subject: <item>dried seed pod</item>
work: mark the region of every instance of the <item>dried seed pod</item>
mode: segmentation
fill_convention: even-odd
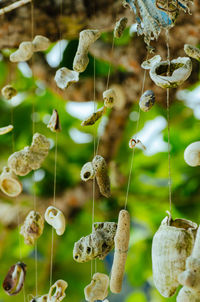
[[[0,130],[0,135],[3,135],[8,133],[12,131],[14,127],[12,126],[14,125],[9,125],[5,127],[1,127]]]
[[[65,291],[68,286],[68,283],[66,281],[62,280],[57,280],[51,287],[48,294],[48,302],[58,302],[62,301],[65,297],[66,296]]]
[[[200,61],[200,49],[194,46],[189,44],[185,44],[184,46],[184,50],[185,52],[188,56],[197,60]]]
[[[96,121],[101,118],[103,114],[105,114],[106,111],[106,107],[103,107],[97,110],[97,111],[93,113],[81,123],[81,126],[89,126],[95,124]]]
[[[114,30],[114,37],[116,38],[120,38],[122,35],[126,27],[128,20],[126,17],[122,17],[118,22],[116,22]]]
[[[107,165],[105,160],[102,156],[98,155],[97,155],[93,158],[92,163],[95,173],[95,175],[99,189],[102,195],[108,198],[109,198],[111,194],[110,191],[110,182],[107,169]]]
[[[69,87],[70,85],[79,81],[79,73],[75,71],[69,69],[65,67],[62,67],[56,71],[55,78],[54,78],[56,83],[58,87],[64,90],[64,89]]]
[[[150,110],[154,104],[155,102],[155,95],[153,91],[152,90],[148,90],[144,92],[141,97],[139,102],[139,106],[142,111],[146,112]]]
[[[47,38],[41,35],[36,35],[32,42],[33,48],[34,48],[33,51],[35,52],[44,51],[48,49],[50,45],[50,40]]]
[[[38,297],[34,297],[30,302],[47,302],[48,298],[48,295],[46,294]]]
[[[80,32],[79,37],[79,43],[77,51],[74,59],[73,66],[73,70],[77,71],[78,72],[82,72],[86,69],[89,62],[88,53],[89,48],[91,44],[92,44],[100,37],[101,33],[99,30],[87,29],[89,30],[84,30]]]
[[[154,283],[156,287],[162,296],[166,297],[170,297],[174,295],[179,284],[178,278],[179,274],[185,270],[185,262],[188,256],[191,254],[194,243],[195,235],[196,237],[197,224],[187,220],[183,219],[178,219],[172,220],[171,215],[168,216],[162,222],[160,227],[154,236],[152,246],[152,259],[153,275]]]
[[[22,263],[23,262],[18,262],[18,263],[12,266],[11,267],[8,272],[3,282],[3,287],[5,291],[8,295],[14,295],[18,294],[21,290],[24,284],[26,273],[26,264]]]
[[[23,42],[19,45],[19,49],[18,49],[13,53],[10,56],[10,61],[13,62],[20,62],[29,60],[32,57],[34,49],[32,42]]]
[[[11,168],[5,167],[4,167],[2,172],[0,175],[0,188],[5,195],[12,197],[17,197],[22,191],[22,184],[12,170],[9,169]]]
[[[158,86],[162,88],[175,88],[183,83],[190,76],[192,69],[192,63],[190,58],[186,57],[180,57],[171,61],[170,62],[170,66],[168,62],[169,61],[162,61],[158,63],[154,64],[150,70],[150,76],[154,83]],[[167,75],[168,73],[168,68],[169,70],[169,75]]]
[[[91,234],[85,237],[82,237],[79,241],[75,243],[73,251],[73,256],[74,260],[80,263],[86,262],[93,259],[98,258],[102,260],[104,259],[109,252],[113,249],[114,245],[114,237],[116,233],[117,225],[116,223],[112,222],[98,222],[93,224],[93,229]]]
[[[99,273],[95,273],[92,278],[92,279],[91,283],[84,288],[84,292],[86,301],[93,302],[97,300],[104,300],[107,296],[108,294],[109,278],[106,274]]]
[[[94,170],[92,163],[93,162],[89,162],[85,164],[84,165],[81,170],[81,174],[80,175],[82,180],[85,181],[90,180],[88,179],[93,179],[95,175]]]
[[[30,211],[25,220],[24,223],[21,228],[20,233],[20,234],[24,236],[24,240],[25,244],[32,245],[34,245],[35,241],[42,235],[44,226],[44,220],[42,216],[38,212],[34,211]]]
[[[117,99],[117,96],[114,89],[110,88],[112,89],[109,89],[103,92],[103,94],[104,106],[108,108],[112,108],[115,104]]]
[[[55,207],[51,206],[49,206],[46,210],[45,215],[45,219],[49,225],[50,224],[56,231],[57,235],[63,235],[63,234],[65,230],[65,219],[64,215],[60,210]]]
[[[129,147],[132,149],[136,147],[134,146],[137,146],[144,150],[145,152],[146,148],[143,144],[139,139],[132,139],[134,138],[130,139],[129,143]]]
[[[128,250],[130,234],[130,217],[129,212],[125,210],[121,210],[119,214],[118,220],[118,224],[116,234],[114,239],[115,245],[115,250],[113,263],[111,273],[110,288],[112,293],[120,293],[122,288],[123,277],[124,277],[125,266]]]
[[[53,109],[53,112],[50,119],[47,127],[50,128],[51,131],[54,132],[60,132],[62,130],[59,117],[58,113],[56,109]]]
[[[154,64],[159,63],[161,61],[161,57],[160,55],[156,55],[152,57],[152,58],[145,61],[141,64],[141,66],[143,69],[147,69],[147,70],[152,68]]]
[[[200,165],[200,141],[198,141],[193,143],[192,143],[185,149],[184,154],[184,159],[185,161],[188,165],[193,167],[198,166]]]
[[[16,96],[17,92],[17,90],[11,85],[7,85],[3,87],[1,91],[1,92],[3,96],[6,100],[10,100],[12,97]]]

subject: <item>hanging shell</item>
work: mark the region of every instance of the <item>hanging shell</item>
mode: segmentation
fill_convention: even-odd
[[[24,284],[26,273],[26,264],[22,263],[23,262],[18,262],[18,263],[12,266],[11,267],[8,272],[3,282],[3,288],[8,295],[14,295],[18,294],[21,290]]]
[[[73,251],[73,256],[74,260],[80,263],[86,262],[93,259],[98,258],[102,260],[104,259],[109,252],[113,249],[114,245],[114,237],[116,233],[117,225],[116,223],[112,222],[98,222],[93,224],[93,229],[91,234],[85,237],[82,237],[79,241],[75,243]]]
[[[104,113],[105,115],[106,109],[105,105],[104,107],[103,107],[99,109],[95,112],[93,113],[88,117],[81,123],[81,126],[89,126],[95,124],[96,121],[101,118]]]
[[[22,191],[22,185],[18,178],[10,168],[6,167],[4,167],[2,172],[0,175],[0,188],[4,194],[5,194],[10,197],[17,197]]]
[[[138,139],[132,139],[134,138],[130,139],[129,143],[129,147],[132,149],[136,147],[137,146],[141,148],[141,149],[145,151],[146,149],[146,148],[142,142]]]
[[[63,234],[65,231],[65,217],[63,213],[58,209],[56,207],[50,206],[46,209],[45,214],[45,219],[49,225],[50,224],[56,231],[57,235],[63,235]]]
[[[110,180],[108,174],[107,165],[105,160],[102,156],[98,155],[97,155],[93,158],[92,163],[95,173],[95,175],[99,189],[101,194],[106,197],[109,198],[111,194],[110,191]]]
[[[160,55],[156,55],[151,58],[143,62],[141,65],[142,68],[147,70],[152,68],[154,64],[159,63],[161,61],[161,57]]]
[[[20,234],[24,236],[24,240],[25,244],[30,245],[34,245],[35,241],[42,235],[44,227],[44,220],[42,216],[38,212],[34,211],[30,211],[30,212],[27,216],[21,228],[20,233]]]
[[[86,301],[93,302],[97,300],[104,300],[107,296],[108,294],[109,278],[106,274],[99,273],[95,273],[92,278],[92,279],[91,283],[84,288],[84,292]]]
[[[117,100],[117,96],[114,89],[112,88],[110,89],[109,89],[103,92],[103,94],[104,106],[108,108],[112,108],[115,104]]]
[[[32,42],[23,42],[19,45],[19,49],[18,49],[13,53],[10,56],[10,61],[13,62],[20,62],[27,61],[32,57],[34,50],[34,48]]]
[[[197,224],[185,219],[178,219],[172,220],[171,216],[167,216],[162,222],[160,227],[154,236],[152,246],[152,259],[153,275],[154,283],[156,287],[162,296],[166,297],[170,297],[174,295],[179,284],[178,278],[179,274],[185,270],[185,262],[187,258],[191,253],[193,248],[197,228]]]
[[[94,169],[92,163],[93,162],[89,162],[85,164],[84,165],[81,170],[81,174],[80,175],[82,180],[85,181],[90,180],[88,179],[93,179],[95,175]]]
[[[41,35],[36,35],[32,42],[33,48],[34,48],[34,52],[44,51],[48,49],[50,45],[50,40],[48,38]]]
[[[66,296],[65,291],[68,286],[68,283],[66,281],[59,279],[61,280],[57,280],[51,287],[49,291],[48,296],[47,302],[58,302],[62,301],[65,297]]]
[[[16,96],[17,92],[17,90],[11,85],[7,85],[3,87],[1,91],[1,92],[3,96],[6,100],[10,100],[12,97]]]
[[[47,126],[52,132],[60,132],[62,130],[59,117],[58,113],[56,109],[53,109],[53,113],[52,113],[51,117]]]
[[[171,61],[170,62],[170,75],[168,76],[167,74],[169,66],[168,61],[162,61],[153,65],[153,66],[150,70],[150,76],[156,85],[162,88],[175,88],[183,83],[190,76],[192,69],[192,63],[190,58],[186,57],[180,57]]]
[[[12,131],[14,127],[12,126],[14,125],[9,125],[5,127],[1,127],[0,130],[0,135],[3,135],[8,133]]]
[[[139,106],[142,111],[146,112],[150,110],[155,103],[155,95],[153,91],[152,90],[148,90],[144,92],[141,97],[139,102]]]
[[[185,44],[184,46],[184,50],[185,52],[188,56],[197,60],[200,61],[200,49],[194,46],[189,44]]]
[[[69,69],[65,67],[62,67],[56,71],[55,78],[54,78],[56,83],[58,87],[64,90],[64,89],[69,87],[70,85],[79,81],[79,73],[75,71]]]
[[[184,159],[185,161],[188,165],[193,167],[198,166],[200,165],[200,141],[198,141],[193,143],[192,143],[185,149],[184,154]]]
[[[122,17],[118,22],[116,22],[114,30],[114,37],[116,38],[120,38],[122,35],[126,27],[128,20],[126,17]]]
[[[46,294],[38,297],[34,297],[30,302],[47,302],[48,298],[48,295]]]

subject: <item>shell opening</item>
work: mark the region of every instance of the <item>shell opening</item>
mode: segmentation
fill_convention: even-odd
[[[173,72],[178,69],[184,66],[184,64],[182,63],[173,63],[171,62],[169,66],[167,63],[163,64],[160,64],[156,69],[156,73],[157,75],[166,76],[172,76]],[[169,75],[168,73],[169,71]]]

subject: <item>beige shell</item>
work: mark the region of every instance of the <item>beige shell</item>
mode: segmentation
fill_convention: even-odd
[[[13,53],[10,56],[10,61],[13,62],[20,62],[29,60],[32,56],[34,51],[34,46],[33,48],[32,42],[23,42],[19,45],[19,49],[18,49]]]
[[[45,214],[45,219],[49,225],[50,224],[56,231],[57,235],[63,235],[63,234],[65,231],[65,217],[63,213],[58,209],[56,207],[50,206],[46,209]]]
[[[4,167],[2,172],[0,175],[0,188],[4,194],[5,194],[10,197],[17,197],[22,191],[22,185],[18,178],[14,173],[14,172],[7,167]]]
[[[141,64],[141,66],[143,69],[147,69],[147,70],[152,68],[154,64],[159,63],[161,61],[161,57],[160,55],[156,55],[151,58],[145,61]]]
[[[3,87],[1,91],[1,92],[3,96],[6,100],[10,100],[12,97],[16,96],[17,92],[17,90],[11,85],[7,85]]]
[[[64,90],[64,89],[69,87],[70,85],[79,81],[79,73],[75,71],[69,69],[65,67],[62,67],[56,71],[55,78],[54,78],[56,83],[58,87]]]
[[[178,302],[200,302],[200,297],[199,293],[198,295],[192,293],[190,289],[184,286],[179,292],[177,297],[176,300]]]
[[[142,111],[146,112],[150,110],[155,103],[155,95],[153,91],[152,90],[148,90],[144,92],[141,97],[139,102],[139,106]]]
[[[36,35],[32,42],[34,52],[44,51],[48,49],[50,45],[50,40],[48,38],[41,35]]]
[[[91,283],[84,288],[84,292],[86,301],[93,302],[97,300],[104,300],[107,296],[108,294],[109,278],[106,274],[99,273],[95,273],[92,278],[92,279]]]
[[[120,38],[122,35],[126,27],[128,20],[126,17],[122,17],[121,19],[120,17],[120,20],[116,22],[114,30],[114,37],[116,38]]]
[[[59,117],[58,113],[56,109],[53,109],[53,112],[50,119],[48,124],[47,127],[48,128],[53,132],[60,132],[62,130]]]
[[[200,49],[194,46],[189,44],[185,44],[184,46],[184,50],[185,52],[188,56],[193,58],[199,61],[200,61]]]
[[[104,106],[108,108],[112,108],[115,104],[117,100],[117,96],[114,89],[112,88],[110,89],[109,89],[103,92],[103,94]]]
[[[162,221],[161,225],[156,233],[153,238],[152,247],[152,263],[154,284],[162,296],[166,297],[170,297],[174,295],[179,284],[178,278],[179,274],[185,270],[185,264],[187,257],[191,254],[193,247],[197,228],[197,224],[185,219],[178,219],[172,220],[171,216],[167,217]]]
[[[99,189],[102,195],[108,198],[109,198],[111,194],[110,191],[110,180],[108,175],[107,166],[105,159],[101,156],[99,155],[97,155],[93,158],[92,163],[95,173],[95,175]]]
[[[14,127],[12,126],[14,125],[7,125],[9,126],[1,127],[0,130],[0,135],[3,135],[8,133],[12,131]]]
[[[66,281],[59,279],[61,280],[57,280],[51,287],[49,291],[48,296],[47,302],[58,302],[62,301],[65,297],[66,296],[65,291],[68,286],[68,283]]]
[[[73,63],[73,70],[78,72],[82,72],[86,69],[89,62],[88,53],[89,48],[91,44],[92,44],[100,37],[101,33],[99,30],[88,29],[80,32],[79,37],[79,42],[78,47]]]
[[[104,107],[102,107],[95,112],[93,113],[88,117],[81,123],[81,126],[89,126],[95,124],[96,121],[101,118],[104,113],[105,115],[106,109],[105,105]]]
[[[93,162],[89,162],[83,165],[85,166],[82,167],[80,175],[82,180],[85,181],[90,180],[88,179],[93,179],[95,175],[94,169],[92,163]]]
[[[192,63],[190,58],[186,57],[178,57],[178,58],[171,61],[170,62],[170,75],[168,76],[167,74],[169,66],[168,61],[162,61],[158,63],[155,63],[150,70],[150,76],[151,78],[157,86],[164,88],[175,88],[183,83],[190,76],[192,69]]]
[[[24,238],[24,240],[25,244],[32,245],[34,245],[35,241],[42,235],[44,227],[44,220],[42,216],[37,212],[32,210],[27,216],[21,228],[20,233]]]
[[[192,143],[185,149],[184,154],[184,159],[185,161],[188,165],[193,167],[198,166],[200,165],[200,141],[198,141],[193,143]]]
[[[23,150],[13,153],[8,159],[8,167],[17,175],[24,176],[26,175],[32,170],[30,166],[30,149],[29,147],[25,147]]]

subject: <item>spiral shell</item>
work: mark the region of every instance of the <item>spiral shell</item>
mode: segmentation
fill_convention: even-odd
[[[93,302],[97,300],[104,300],[107,296],[108,294],[109,278],[106,274],[99,273],[95,273],[92,278],[92,280],[90,284],[85,287],[84,292],[86,301]]]
[[[200,141],[198,141],[193,143],[192,143],[185,149],[184,154],[184,159],[185,161],[188,165],[193,167],[198,166],[200,165]]]
[[[22,191],[22,185],[18,178],[10,168],[6,167],[4,167],[2,172],[0,176],[0,188],[4,194],[5,194],[10,197],[17,197]]]
[[[50,206],[46,209],[45,214],[45,219],[49,225],[50,224],[56,231],[57,235],[63,235],[63,234],[65,231],[65,225],[66,225],[65,221],[65,217],[63,213],[58,209],[56,207]]]

